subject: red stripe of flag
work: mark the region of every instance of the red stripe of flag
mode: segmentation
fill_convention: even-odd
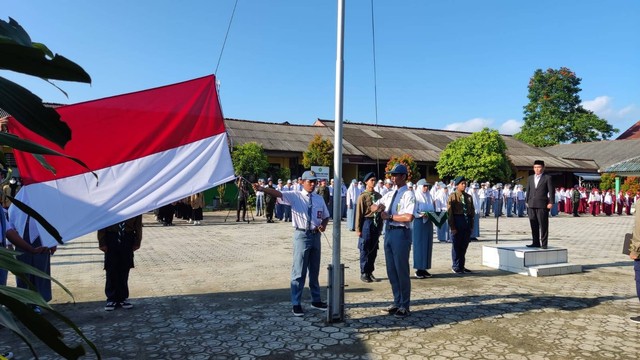
[[[92,170],[96,170],[133,160],[207,138],[225,132],[222,113],[218,101],[215,86],[215,75],[210,75],[201,78],[156,88],[57,108],[59,114],[72,130],[72,138],[63,149],[30,131],[14,120],[10,122],[9,126],[12,133],[81,160]],[[56,175],[43,168],[31,154],[15,151],[16,158],[24,184],[48,181],[86,173],[86,169],[74,162],[61,157],[47,156],[47,161],[56,169]]]

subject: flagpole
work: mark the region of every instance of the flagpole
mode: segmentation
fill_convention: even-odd
[[[330,267],[329,276],[327,322],[331,323],[336,322],[342,322],[344,319],[344,269],[340,261],[341,239],[341,216],[342,152],[343,83],[344,63],[343,57],[344,45],[344,20],[345,0],[337,0],[337,6],[338,4],[336,70],[335,99],[334,156],[334,180],[333,203],[333,246],[332,263]]]

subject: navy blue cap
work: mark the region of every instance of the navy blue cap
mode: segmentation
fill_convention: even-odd
[[[457,186],[463,181],[467,181],[466,180],[464,176],[460,176],[456,177],[453,181],[454,181],[454,185]]]
[[[394,165],[394,166],[391,170],[386,172],[388,174],[408,174],[408,172],[406,166],[400,163],[398,163]]]
[[[363,179],[363,182],[367,182],[369,179],[374,178],[376,177],[375,173],[371,172],[370,172],[366,174]]]

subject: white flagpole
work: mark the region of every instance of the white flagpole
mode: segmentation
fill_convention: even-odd
[[[329,280],[329,295],[328,299],[329,305],[327,313],[327,322],[341,322],[344,318],[344,277],[342,264],[340,262],[341,238],[341,208],[342,150],[343,90],[343,82],[344,62],[343,57],[344,45],[344,20],[345,0],[338,0],[337,41],[336,68],[335,101],[334,156],[334,181],[333,204],[333,244],[332,269]]]

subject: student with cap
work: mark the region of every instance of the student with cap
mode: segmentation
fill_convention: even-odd
[[[457,274],[470,273],[472,272],[465,267],[465,256],[470,241],[470,237],[473,230],[475,213],[474,205],[472,197],[465,192],[466,188],[466,179],[462,176],[457,176],[454,180],[455,191],[449,196],[447,209],[448,213],[448,222],[451,230],[452,238],[452,271]]]
[[[579,217],[578,211],[579,209],[580,201],[580,197],[579,184],[575,184],[571,194],[572,207],[573,217]]]
[[[410,304],[411,284],[409,272],[409,256],[411,248],[411,231],[410,226],[414,218],[415,202],[415,195],[406,185],[408,174],[406,166],[399,163],[386,173],[391,174],[391,179],[397,188],[387,193],[370,208],[374,211],[381,212],[382,219],[386,221],[386,226],[384,240],[384,248],[387,273],[391,286],[394,300],[393,304],[384,311],[402,318],[410,315]]]
[[[291,295],[292,311],[295,316],[303,316],[304,312],[301,303],[307,270],[309,274],[309,286],[312,300],[311,307],[322,310],[326,310],[327,304],[321,300],[321,293],[319,283],[319,275],[321,256],[321,243],[320,239],[321,233],[325,231],[329,218],[329,211],[322,197],[314,191],[317,180],[315,172],[306,170],[301,177],[303,187],[302,191],[291,191],[281,192],[275,189],[261,187],[257,184],[253,184],[254,190],[259,190],[276,198],[281,198],[291,205],[292,211],[292,225],[294,229],[293,238],[293,261],[291,273]]]
[[[379,246],[379,238],[382,231],[383,223],[380,213],[372,210],[371,208],[374,203],[383,197],[373,188],[376,181],[375,173],[371,172],[365,175],[363,179],[366,187],[363,193],[360,194],[356,202],[355,217],[355,230],[358,237],[358,246],[360,253],[360,261],[361,281],[369,283],[377,280],[373,275],[375,268],[375,263]]]
[[[535,160],[533,166],[534,174],[529,176],[526,187],[526,202],[528,206],[528,215],[532,232],[533,242],[526,247],[547,249],[548,244],[548,225],[549,213],[553,205],[555,198],[555,189],[553,185],[551,176],[544,174],[544,162],[541,160]]]
[[[433,234],[433,223],[426,213],[435,211],[434,201],[428,189],[429,183],[424,179],[417,181],[417,188],[414,194],[416,199],[412,229],[413,259],[413,267],[415,270],[415,276],[419,279],[429,278],[432,276],[428,271],[431,267],[432,262]]]

